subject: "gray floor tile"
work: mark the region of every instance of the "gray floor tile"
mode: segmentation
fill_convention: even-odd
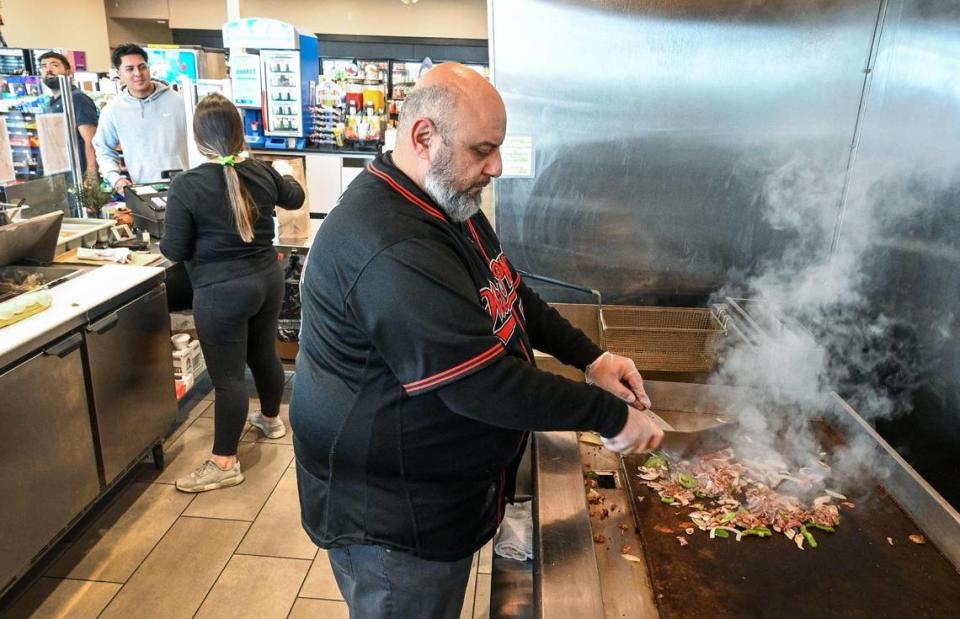
[[[492,574],[492,567],[493,547],[494,543],[492,539],[479,551],[479,561],[478,572],[481,574]]]
[[[46,573],[50,576],[124,583],[128,579],[189,504],[193,497],[179,492],[174,487],[163,484],[138,483],[131,484],[85,532],[79,539],[75,541]]]
[[[241,540],[249,525],[243,522],[181,517],[168,532],[102,614],[103,619],[141,617],[147,613],[152,617],[190,617],[198,609]]]
[[[491,576],[487,574],[479,574],[477,577],[477,587],[473,615],[473,619],[490,619]]]
[[[333,600],[339,600],[343,599],[336,582],[326,550],[320,549],[304,582],[299,595],[304,598],[309,598]]]
[[[293,559],[234,555],[226,567],[195,616],[196,619],[233,619],[239,617],[255,617],[259,619],[283,619],[288,615],[297,597],[297,593],[310,566],[310,561]]]
[[[246,535],[238,550],[239,553],[275,557],[283,557],[313,560],[319,550],[305,533],[301,523],[300,508],[295,471],[288,468]]]
[[[165,440],[164,444],[167,446],[174,444],[198,418],[206,416],[209,410],[209,415],[212,419],[213,404],[213,400],[198,400],[196,404],[187,414],[185,421],[169,436]]]
[[[58,619],[62,618],[79,619],[95,619],[121,588],[121,584],[50,578],[45,577],[40,579],[25,591],[23,595],[1,616],[5,619],[19,619],[29,617],[35,619]]]
[[[477,572],[479,558],[478,554],[475,554],[472,561],[469,580],[465,591],[463,604],[461,608],[460,619],[471,619],[473,615],[473,610],[476,592]]]
[[[315,599],[298,598],[292,610],[289,615],[289,619],[349,619],[349,611],[345,602]]]

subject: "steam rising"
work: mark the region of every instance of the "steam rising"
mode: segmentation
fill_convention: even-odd
[[[783,241],[782,252],[748,276],[740,276],[717,294],[713,302],[723,302],[728,297],[750,299],[743,303],[756,324],[746,323],[753,343],[736,342],[725,354],[725,361],[712,382],[742,387],[769,400],[758,402],[756,394],[735,406],[743,432],[736,451],[743,456],[796,470],[824,458],[820,444],[813,435],[810,421],[825,413],[825,394],[836,389],[868,421],[908,412],[910,391],[919,380],[918,364],[909,346],[910,333],[867,303],[864,292],[867,282],[863,267],[869,258],[872,241],[900,217],[908,216],[920,206],[911,198],[879,200],[870,192],[848,195],[840,242],[831,253],[843,180],[842,173],[825,169],[798,155],[768,176],[763,189],[764,219]],[[865,470],[878,474],[869,443],[848,445],[833,454],[834,481],[852,491]]]

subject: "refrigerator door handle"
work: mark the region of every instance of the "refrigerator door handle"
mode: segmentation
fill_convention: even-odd
[[[108,331],[117,325],[119,321],[119,312],[114,312],[109,315],[87,326],[87,331],[98,334],[102,334]]]
[[[82,333],[74,333],[74,334],[55,344],[43,350],[44,356],[56,356],[59,358],[63,358],[79,348],[83,341]]]

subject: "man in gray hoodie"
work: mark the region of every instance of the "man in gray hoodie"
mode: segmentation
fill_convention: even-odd
[[[122,192],[123,187],[135,183],[147,183],[162,180],[161,173],[166,170],[187,170],[188,163],[186,121],[183,98],[164,84],[151,79],[145,50],[133,44],[123,44],[112,52],[112,64],[117,68],[124,88],[101,112],[98,128],[93,141],[101,174],[117,192]],[[124,176],[120,168],[121,155],[117,148],[122,148],[122,158],[126,165],[128,178]]]

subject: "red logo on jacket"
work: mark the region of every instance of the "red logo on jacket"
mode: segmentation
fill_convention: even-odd
[[[489,266],[492,278],[489,282],[489,286],[483,288],[479,291],[481,304],[491,317],[493,324],[493,334],[505,345],[509,342],[517,328],[517,320],[513,310],[514,303],[518,302],[516,289],[512,274],[505,256],[501,253],[494,259],[490,261]]]

